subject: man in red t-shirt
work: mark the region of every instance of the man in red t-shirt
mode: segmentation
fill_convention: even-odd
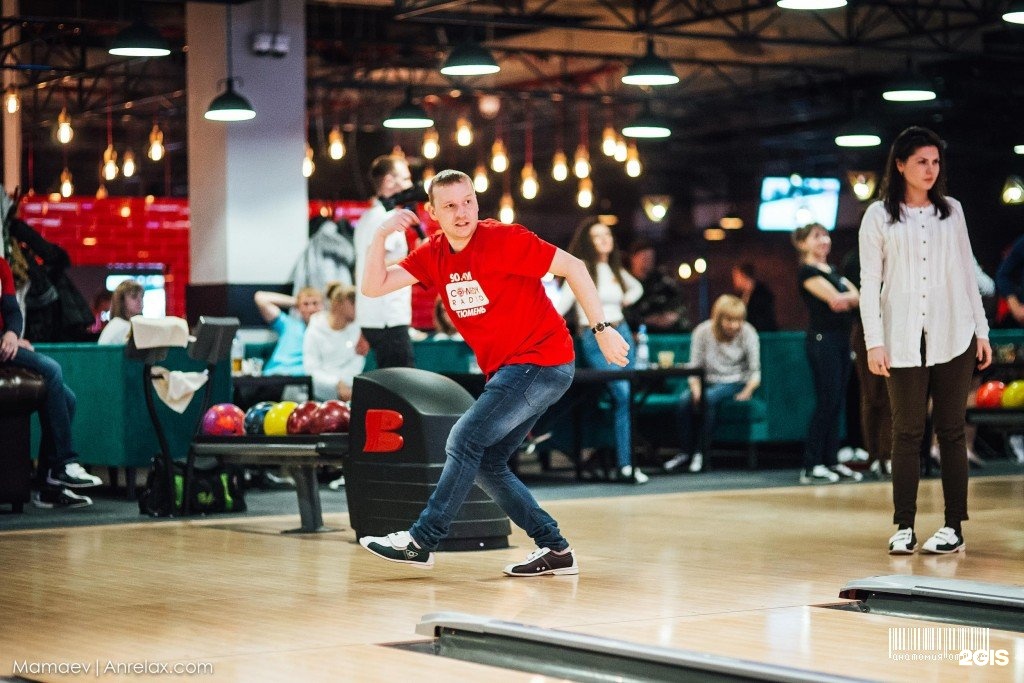
[[[406,229],[419,219],[411,211],[394,209],[384,220],[369,246],[361,288],[368,297],[380,296],[418,282],[436,288],[453,323],[473,351],[488,380],[480,397],[452,428],[446,446],[446,461],[436,488],[416,523],[408,530],[377,537],[362,537],[359,543],[380,558],[424,568],[433,567],[433,552],[447,532],[475,480],[512,519],[529,534],[538,547],[525,561],[504,567],[506,576],[578,575],[578,564],[567,540],[561,535],[556,521],[539,506],[530,492],[508,467],[508,460],[541,415],[569,389],[575,368],[572,337],[545,292],[540,278],[549,272],[565,278],[593,327],[601,351],[609,363],[625,367],[629,345],[609,323],[601,321],[602,309],[595,286],[583,262],[520,226],[479,219],[477,199],[470,177],[460,171],[444,170],[430,182],[428,212],[442,228],[398,264],[385,264],[385,240],[389,234]]]

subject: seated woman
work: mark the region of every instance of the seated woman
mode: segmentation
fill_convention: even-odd
[[[328,285],[326,292],[328,308],[311,315],[304,338],[302,354],[304,372],[313,378],[314,400],[340,399],[347,401],[351,399],[351,390],[354,377],[362,372],[368,347],[364,339],[360,345],[361,337],[359,326],[355,325],[355,286],[334,282]]]
[[[101,332],[97,344],[102,345],[123,345],[127,343],[131,329],[130,319],[134,316],[142,313],[144,287],[135,280],[129,279],[120,283],[115,289],[111,298],[110,320]]]
[[[714,302],[710,319],[698,325],[691,334],[690,365],[704,369],[704,403],[705,407],[701,438],[695,444],[693,430],[693,412],[701,397],[701,384],[697,377],[689,377],[689,389],[681,395],[677,411],[680,436],[681,452],[664,464],[664,470],[671,471],[690,459],[689,472],[700,472],[704,465],[701,444],[708,443],[715,426],[716,410],[719,404],[730,398],[739,401],[749,400],[761,382],[758,334],[752,325],[745,321],[746,307],[738,297],[731,295],[722,295]]]

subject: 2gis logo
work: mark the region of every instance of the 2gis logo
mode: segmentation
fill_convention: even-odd
[[[1009,654],[1007,650],[1003,649],[994,650],[992,649],[972,650],[964,649],[957,654],[957,658],[959,666],[1006,666],[1009,662]]]

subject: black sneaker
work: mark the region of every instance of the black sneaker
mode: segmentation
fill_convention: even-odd
[[[390,561],[412,565],[420,568],[429,569],[433,567],[434,561],[433,553],[422,549],[418,546],[407,531],[400,531],[381,537],[366,536],[359,539],[359,543],[370,552],[377,556]]]
[[[83,488],[99,486],[102,484],[102,480],[94,475],[90,474],[77,462],[69,462],[64,465],[62,469],[57,471],[49,470],[46,480],[46,484],[56,487]]]
[[[46,509],[60,508],[64,509],[69,508],[77,508],[90,506],[94,503],[90,497],[77,494],[66,488],[55,488],[32,492],[31,497],[32,504],[36,507]]]
[[[930,538],[923,545],[921,551],[936,554],[948,554],[961,552],[965,550],[965,544],[963,535],[952,528],[948,527],[942,527]]]
[[[912,528],[907,527],[899,529],[889,540],[889,555],[909,555],[914,553],[916,549],[917,543],[916,535]]]
[[[562,554],[557,554],[549,548],[539,548],[528,555],[525,561],[521,563],[507,565],[503,571],[508,576],[524,577],[548,575],[576,575],[580,572],[572,549]]]

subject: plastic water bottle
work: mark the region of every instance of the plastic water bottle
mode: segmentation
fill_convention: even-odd
[[[244,344],[240,337],[236,335],[232,342],[230,355],[232,372],[233,375],[242,375],[244,353]]]
[[[641,324],[638,329],[636,336],[636,356],[635,367],[638,369],[646,369],[650,367],[650,359],[649,350],[647,329],[645,324]]]

